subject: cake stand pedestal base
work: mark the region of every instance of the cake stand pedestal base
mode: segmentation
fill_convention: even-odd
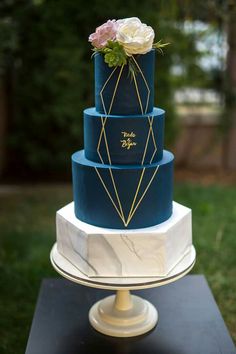
[[[196,252],[194,246],[191,247],[181,260],[170,272],[166,277],[132,277],[108,278],[96,277],[90,278],[85,275],[58,252],[56,243],[51,250],[50,258],[52,265],[59,274],[72,281],[86,286],[91,287],[116,291],[116,295],[109,296],[95,303],[91,308],[89,312],[89,320],[91,325],[98,331],[106,335],[117,337],[134,337],[145,333],[153,329],[157,323],[158,319],[158,314],[156,308],[150,302],[135,295],[130,295],[130,290],[136,290],[162,286],[178,280],[188,273],[193,268],[196,258]]]
[[[154,328],[158,320],[158,313],[154,306],[149,302],[135,295],[131,295],[129,290],[118,290],[116,295],[109,296],[98,302],[93,305],[89,312],[89,320],[91,325],[98,331],[109,336],[120,337],[130,337],[143,334]]]

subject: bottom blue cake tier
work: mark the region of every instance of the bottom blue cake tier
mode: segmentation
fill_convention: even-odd
[[[173,189],[173,165],[174,157],[172,153],[164,151],[162,160],[157,163],[148,165],[105,165],[91,161],[85,158],[83,150],[75,153],[72,156],[73,191],[75,207],[75,214],[78,219],[90,224],[102,227],[120,229],[131,229],[142,228],[156,225],[168,219],[172,213]]]

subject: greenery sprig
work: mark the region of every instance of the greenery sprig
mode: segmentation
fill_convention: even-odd
[[[163,55],[164,54],[163,49],[165,47],[171,44],[169,42],[167,43],[162,43],[162,40],[157,41],[159,42],[154,43],[152,47],[158,51]]]
[[[104,54],[104,59],[106,63],[107,63],[109,67],[120,66],[127,64],[127,56],[122,45],[119,44],[119,42],[109,40],[106,46],[107,47],[99,48],[94,48],[94,54],[97,52]]]

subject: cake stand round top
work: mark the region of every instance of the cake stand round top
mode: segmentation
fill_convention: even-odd
[[[195,263],[196,259],[196,252],[193,244],[187,253],[184,256],[180,262],[169,272],[167,276],[163,277],[93,277],[89,277],[84,274],[69,261],[63,256],[59,253],[57,247],[57,243],[55,243],[51,251],[50,255],[50,259],[53,266],[56,271],[61,275],[69,280],[86,286],[103,289],[114,290],[120,290],[124,289],[135,290],[161,286],[170,283],[179,279],[188,273],[193,267]]]

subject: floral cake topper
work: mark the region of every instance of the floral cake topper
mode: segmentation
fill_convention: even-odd
[[[163,53],[162,48],[168,45],[170,43],[162,43],[161,40],[156,43],[154,41],[155,34],[153,28],[141,22],[139,18],[134,17],[116,20],[108,20],[107,22],[96,28],[96,31],[89,36],[89,41],[92,44],[94,53],[99,52],[104,54],[104,59],[109,67],[120,66],[129,63],[133,55],[148,53],[152,48],[156,49]]]

